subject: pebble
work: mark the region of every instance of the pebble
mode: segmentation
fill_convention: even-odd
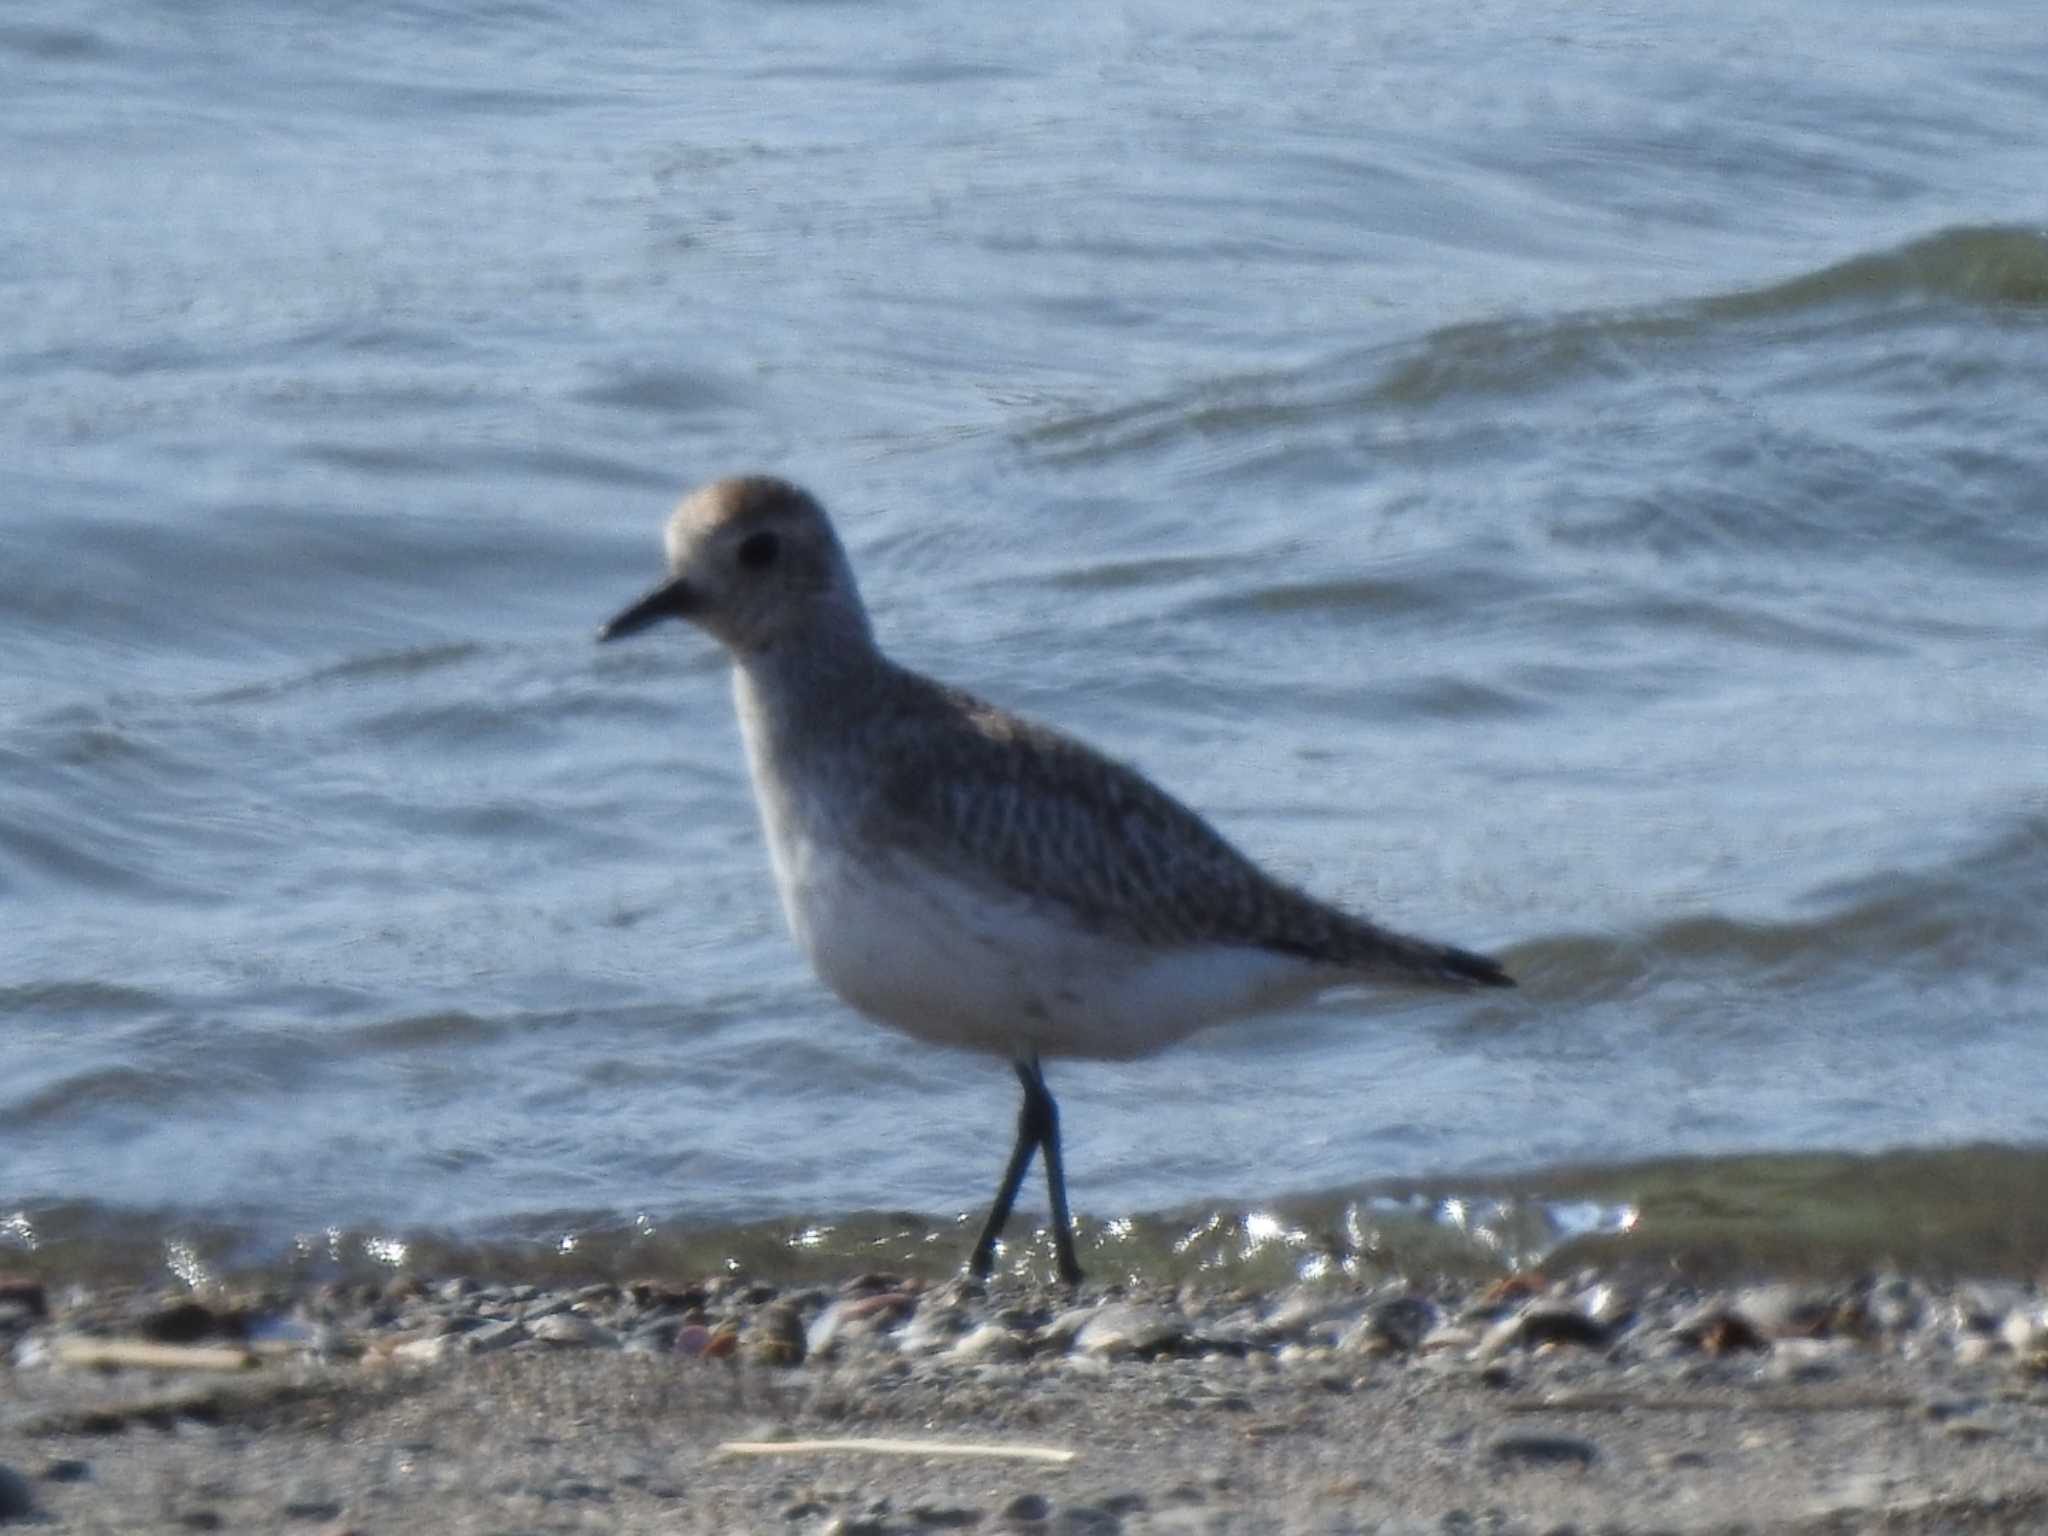
[[[1320,1325],[1336,1321],[1349,1321],[1357,1312],[1356,1299],[1337,1295],[1321,1294],[1308,1288],[1298,1286],[1283,1295],[1261,1320],[1261,1333],[1268,1338],[1299,1338]]]
[[[1569,1464],[1583,1468],[1591,1466],[1598,1456],[1598,1448],[1592,1441],[1568,1435],[1533,1433],[1515,1433],[1497,1437],[1487,1448],[1488,1458],[1499,1463],[1529,1466],[1555,1466]]]
[[[426,1364],[437,1363],[450,1357],[456,1344],[455,1336],[435,1335],[401,1342],[390,1350],[392,1360],[410,1364]]]
[[[1081,1330],[1110,1304],[1098,1303],[1068,1309],[1059,1313],[1043,1326],[1039,1333],[1039,1341],[1042,1348],[1051,1351],[1063,1351],[1072,1347],[1074,1340]]]
[[[530,1336],[523,1323],[508,1319],[484,1323],[463,1336],[463,1347],[473,1354],[486,1353],[522,1342]]]
[[[1652,1454],[1652,1465],[1668,1470],[1697,1470],[1711,1466],[1711,1459],[1707,1453],[1696,1449],[1682,1449]]]
[[[953,1530],[969,1528],[980,1523],[984,1517],[984,1511],[974,1507],[920,1503],[912,1506],[908,1512],[912,1520],[921,1527],[936,1530]]]
[[[1538,1301],[1517,1314],[1495,1323],[1479,1341],[1475,1354],[1482,1358],[1499,1354],[1511,1348],[1530,1350],[1549,1344],[1601,1347],[1608,1341],[1608,1329],[1571,1306]]]
[[[1882,1279],[1873,1286],[1869,1307],[1871,1321],[1882,1331],[1892,1334],[1904,1333],[1918,1326],[1923,1316],[1922,1300],[1911,1281],[1903,1277],[1894,1276]]]
[[[2028,1308],[2032,1299],[2019,1285],[2001,1281],[1966,1282],[1955,1292],[1954,1301],[1964,1326],[1979,1332],[1994,1332],[2009,1315]]]
[[[163,1343],[191,1343],[226,1334],[239,1335],[240,1331],[203,1304],[188,1299],[168,1304],[138,1319],[137,1330],[144,1338]]]
[[[1962,1442],[1972,1442],[2001,1437],[2007,1432],[1998,1425],[1971,1420],[1955,1420],[1943,1424],[1942,1431],[1945,1437]]]
[[[1604,1281],[1594,1281],[1580,1298],[1579,1307],[1585,1315],[1610,1332],[1618,1331],[1634,1320],[1637,1314],[1637,1304],[1634,1296],[1620,1286]]]
[[[342,1502],[322,1488],[296,1491],[281,1504],[281,1513],[288,1519],[310,1521],[332,1521],[339,1518],[344,1508]]]
[[[1763,1373],[1768,1379],[1789,1382],[1813,1382],[1831,1379],[1839,1373],[1839,1361],[1845,1349],[1852,1347],[1847,1342],[1800,1338],[1789,1338],[1780,1341],[1774,1348]]]
[[[1152,1356],[1169,1349],[1187,1335],[1185,1319],[1167,1312],[1164,1308],[1117,1301],[1100,1307],[1081,1326],[1073,1339],[1073,1347],[1084,1355],[1101,1357]]]
[[[842,1344],[872,1338],[891,1330],[916,1307],[916,1297],[906,1292],[893,1289],[840,1298],[827,1305],[809,1324],[806,1333],[806,1353],[808,1357],[825,1357]]]
[[[1472,1349],[1479,1343],[1480,1335],[1471,1328],[1456,1323],[1439,1323],[1428,1331],[1418,1343],[1417,1352],[1424,1355],[1448,1354]]]
[[[1972,1334],[1961,1338],[1954,1346],[1954,1360],[1958,1366],[1976,1366],[1986,1362],[1998,1353],[2000,1346],[1998,1342],[1981,1334]]]
[[[1016,1496],[1004,1507],[1002,1514],[1005,1519],[1020,1522],[1041,1522],[1049,1519],[1052,1511],[1051,1501],[1041,1494],[1026,1492]]]
[[[1108,1510],[1096,1505],[1066,1506],[1060,1510],[1052,1528],[1060,1536],[1115,1536],[1121,1526],[1120,1518]]]
[[[626,1338],[621,1345],[623,1352],[639,1354],[668,1354],[676,1351],[681,1328],[674,1319],[658,1319],[637,1326]]]
[[[26,1323],[47,1318],[49,1310],[47,1292],[43,1282],[31,1276],[0,1272],[0,1313],[11,1323]]]
[[[570,1311],[561,1311],[542,1316],[530,1329],[532,1337],[541,1343],[555,1346],[576,1347],[616,1343],[614,1336],[583,1315]]]
[[[705,1288],[675,1282],[664,1278],[647,1278],[629,1282],[625,1291],[636,1304],[646,1310],[660,1312],[687,1311],[703,1308],[708,1300]]]
[[[1840,1305],[1835,1297],[1790,1283],[1781,1282],[1744,1289],[1735,1296],[1733,1309],[1765,1338],[1815,1337],[1827,1331]]]
[[[1403,1295],[1377,1302],[1343,1338],[1340,1347],[1376,1354],[1410,1354],[1419,1350],[1438,1322],[1437,1310],[1422,1298]]]
[[[912,1314],[896,1336],[897,1349],[905,1355],[923,1355],[936,1354],[949,1350],[957,1339],[972,1326],[966,1309],[959,1306],[927,1301]]]
[[[1000,1323],[991,1321],[983,1323],[958,1338],[946,1353],[946,1359],[959,1363],[1012,1361],[1024,1358],[1027,1352],[1024,1341],[1014,1332]]]
[[[2014,1310],[2004,1318],[1996,1334],[2014,1355],[2024,1358],[2042,1353],[2048,1345],[2048,1330],[2039,1311],[2030,1306]]]
[[[27,1479],[4,1464],[0,1464],[0,1520],[26,1519],[34,1514],[36,1507],[31,1488]]]
[[[788,1303],[778,1302],[763,1309],[754,1318],[745,1338],[747,1357],[756,1364],[785,1369],[800,1366],[806,1358],[807,1335],[796,1308]]]
[[[1673,1339],[1715,1357],[1737,1352],[1761,1351],[1769,1348],[1769,1342],[1751,1321],[1725,1301],[1715,1299],[1690,1310],[1670,1328],[1669,1333]]]

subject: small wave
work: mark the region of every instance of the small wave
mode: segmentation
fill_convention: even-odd
[[[1787,315],[1845,303],[1882,303],[1933,298],[1987,308],[2035,308],[2048,306],[2048,230],[1998,226],[1951,228],[1888,250],[1856,256],[1815,272],[1757,289],[1700,301],[1699,311],[1717,318]]]
[[[1810,899],[1833,909],[1822,925],[1837,948],[1888,967],[1917,961],[1942,974],[1966,969],[1990,976],[2015,976],[2037,968],[2048,951],[2048,811],[2020,816],[2001,834],[1949,864],[1916,871],[1889,871],[1818,890]]]
[[[676,422],[703,415],[720,415],[733,410],[740,395],[727,382],[708,371],[671,367],[624,367],[609,371],[598,381],[575,391],[574,398],[588,404],[638,412]]]
[[[1141,559],[1101,560],[1062,566],[1044,578],[1046,586],[1073,592],[1135,589],[1156,585],[1171,584],[1206,576],[1224,577],[1241,568],[1241,560],[1234,556],[1197,554],[1146,557]]]
[[[1706,343],[1727,326],[1847,310],[1862,320],[1873,312],[1918,314],[1929,302],[2032,311],[2048,304],[2048,231],[1991,226],[1951,229],[1765,286],[1655,306],[1492,319],[1448,326],[1410,340],[1343,353],[1292,373],[1265,369],[1203,382],[1160,399],[1041,420],[1018,436],[1021,448],[1057,463],[1090,462],[1151,451],[1179,440],[1264,438],[1273,432],[1333,421],[1354,421],[1377,410],[1434,406],[1455,399],[1533,397],[1591,378],[1628,379],[1655,365],[1645,350]]]
[[[1390,616],[1451,612],[1468,600],[1467,595],[1447,590],[1445,583],[1415,579],[1355,578],[1314,581],[1268,582],[1215,593],[1186,605],[1189,614],[1236,615],[1281,615],[1335,611],[1369,610],[1379,620]]]
[[[75,61],[112,57],[116,50],[102,34],[83,27],[9,24],[0,27],[0,52],[14,53],[32,59]]]
[[[103,828],[74,819],[32,815],[0,820],[0,892],[18,891],[18,883],[38,876],[60,886],[83,888],[130,900],[171,899],[190,902],[219,899],[198,882],[180,881],[156,867],[148,855],[129,840],[112,840]]]
[[[347,1047],[349,1054],[483,1046],[502,1038],[515,1027],[503,1019],[489,1019],[461,1010],[445,1010],[381,1020],[359,1026],[348,1032]]]
[[[46,1123],[67,1126],[85,1123],[90,1117],[127,1112],[161,1113],[196,1096],[214,1097],[216,1085],[160,1068],[123,1065],[72,1073],[7,1104],[7,1122],[25,1131]]]
[[[194,702],[202,704],[228,704],[271,699],[330,684],[396,677],[412,677],[469,661],[484,649],[473,641],[425,646],[368,654],[281,678],[265,680],[199,696]]]
[[[66,979],[0,986],[0,1017],[43,1015],[72,1021],[82,1015],[136,1015],[159,1011],[173,1001],[164,994],[108,982]]]
[[[1806,899],[1823,912],[1814,918],[1764,921],[1706,912],[1669,920],[1633,934],[1556,936],[1517,945],[1510,966],[1527,991],[1582,1000],[1625,998],[1648,992],[1671,970],[1738,970],[1759,988],[1791,989],[1838,976],[1847,968],[1896,979],[1902,971],[1922,971],[1936,982],[1960,973],[2013,977],[2037,969],[2048,950],[2048,814],[2023,817],[2003,834],[1947,864],[1914,871],[1888,871],[1818,889]]]

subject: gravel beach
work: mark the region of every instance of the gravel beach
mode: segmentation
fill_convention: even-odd
[[[769,1531],[811,1533],[1326,1531],[1403,1532],[2014,1532],[2048,1530],[2048,1332],[2038,1291],[2010,1281],[1929,1284],[1904,1275],[1710,1289],[1585,1273],[1473,1283],[1314,1283],[1267,1293],[1203,1289],[1062,1292],[866,1275],[801,1290],[736,1279],[547,1287],[445,1278],[245,1294],[102,1293],[49,1277],[0,1279],[0,1522],[77,1532],[284,1530],[343,1532]]]

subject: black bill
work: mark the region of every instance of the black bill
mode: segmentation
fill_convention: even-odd
[[[695,595],[679,576],[660,585],[611,619],[598,630],[597,639],[604,642],[627,637],[665,619],[679,619],[687,617],[695,606]]]

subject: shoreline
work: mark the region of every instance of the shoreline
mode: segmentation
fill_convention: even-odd
[[[1098,1281],[1113,1275],[1135,1284],[1282,1287],[1316,1272],[1374,1278],[1404,1273],[1488,1280],[1519,1267],[1684,1276],[1723,1285],[1756,1275],[1844,1278],[1892,1269],[1940,1279],[2035,1277],[2048,1261],[2048,1214],[2035,1195],[2048,1179],[2048,1146],[1974,1143],[1868,1151],[1756,1151],[1616,1164],[1554,1164],[1519,1170],[1392,1178],[1334,1189],[1218,1197],[1150,1210],[1076,1214],[1083,1266]],[[451,1230],[372,1221],[226,1220],[203,1213],[30,1199],[0,1219],[0,1271],[140,1284],[303,1290],[329,1283],[389,1284],[410,1273],[559,1286],[648,1275],[729,1271],[783,1285],[833,1284],[864,1266],[940,1280],[957,1268],[983,1213],[887,1210],[763,1214],[733,1220],[628,1215],[613,1207],[538,1213],[506,1226]],[[1051,1272],[1052,1254],[1036,1211],[1015,1221],[1003,1264],[1015,1276]]]
[[[95,1288],[83,1280],[0,1279],[0,1512],[69,1532],[300,1528],[315,1531],[789,1531],[804,1536],[896,1536],[913,1532],[1488,1531],[1508,1536],[1640,1532],[2038,1531],[2048,1526],[2048,1320],[2038,1288],[2008,1280],[1932,1281],[1897,1272],[1846,1283],[1785,1278],[1730,1288],[1606,1269],[1498,1280],[1053,1288],[847,1273],[833,1283],[782,1286],[731,1276],[553,1287],[445,1277],[255,1292]]]

